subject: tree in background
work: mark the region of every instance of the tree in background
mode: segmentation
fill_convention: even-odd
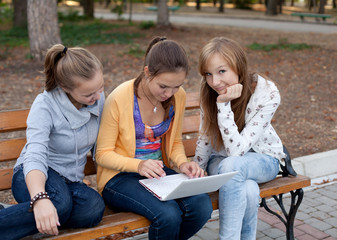
[[[26,27],[27,25],[27,0],[13,0],[14,11],[13,18],[13,23],[14,27]]]
[[[252,4],[252,1],[250,0],[237,0],[233,3],[235,4],[235,8],[242,9],[251,9],[250,4]]]
[[[219,12],[220,12],[224,13],[225,11],[225,5],[224,7],[225,1],[224,0],[220,0]],[[214,2],[213,3],[214,5]]]
[[[90,18],[94,18],[94,0],[81,0],[80,3],[83,7],[83,12],[86,17]]]
[[[269,0],[267,1],[266,2],[266,15],[270,15],[271,16],[276,15],[278,14],[277,10],[278,0]]]
[[[37,60],[41,61],[42,60],[47,49],[48,49],[53,45],[57,43],[61,43],[60,33],[58,23],[57,6],[57,2],[54,0],[43,0],[45,1],[37,0],[28,0],[27,5],[28,29],[30,45],[30,49],[32,57]]]
[[[325,12],[325,10],[326,0],[320,0],[319,8],[318,13],[324,14]]]
[[[167,0],[158,0],[157,15],[157,27],[166,27],[170,26],[169,17],[169,13],[167,4]]]
[[[201,0],[196,0],[196,10],[200,10],[201,8]]]

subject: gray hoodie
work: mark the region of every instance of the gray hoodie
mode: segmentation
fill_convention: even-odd
[[[23,169],[25,176],[32,170],[41,170],[48,178],[47,171],[49,166],[63,176],[72,181],[82,181],[84,177],[84,169],[86,162],[86,157],[88,153],[95,145],[98,132],[101,112],[102,112],[105,99],[103,91],[100,99],[94,105],[85,107],[78,110],[70,101],[65,92],[61,88],[57,88],[49,92],[45,91],[37,96],[31,107],[27,120],[27,127],[26,134],[27,142],[18,158],[15,167],[23,163]]]

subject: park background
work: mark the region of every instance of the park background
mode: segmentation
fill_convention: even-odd
[[[215,36],[224,36],[237,41],[246,49],[250,70],[265,74],[275,82],[279,88],[282,99],[272,123],[294,159],[334,151],[333,160],[316,162],[319,164],[325,164],[329,174],[337,172],[335,163],[337,147],[337,32],[337,11],[332,0],[327,1],[324,8],[324,13],[333,16],[325,21],[308,18],[303,22],[299,17],[291,16],[292,12],[318,12],[320,1],[309,10],[308,2],[296,1],[292,7],[290,1],[284,1],[281,12],[278,6],[276,14],[267,14],[266,2],[246,1],[248,9],[237,8],[235,2],[225,1],[223,13],[219,11],[219,2],[214,6],[213,2],[202,1],[200,10],[196,10],[196,3],[191,1],[179,2],[165,2],[166,6],[180,6],[178,11],[168,11],[168,21],[162,25],[155,21],[137,21],[131,18],[137,14],[152,15],[162,17],[158,12],[150,11],[146,8],[157,4],[153,2],[133,2],[130,16],[130,2],[121,6],[121,1],[112,1],[106,6],[104,1],[93,1],[93,16],[104,14],[111,16],[111,19],[93,18],[84,14],[84,7],[75,1],[57,1],[27,0],[43,6],[44,12],[37,13],[34,26],[40,28],[40,36],[51,36],[48,21],[41,21],[40,17],[50,12],[47,3],[55,4],[57,27],[59,38],[49,39],[52,43],[61,42],[68,47],[80,46],[88,49],[96,55],[103,63],[106,96],[117,86],[123,82],[137,76],[142,69],[144,53],[149,42],[154,36],[165,36],[182,44],[189,57],[191,69],[184,86],[186,91],[198,91],[200,79],[197,69],[199,53],[203,45]],[[37,95],[44,90],[43,69],[43,55],[47,48],[42,46],[37,53],[31,46],[38,45],[41,38],[32,39],[27,23],[15,25],[13,4],[24,2],[24,0],[0,0],[0,111],[29,108]],[[211,18],[225,23],[231,19],[262,20],[275,25],[275,29],[269,29],[252,27],[248,24],[244,27],[222,26],[192,23],[169,23],[174,16],[197,17],[206,19]],[[296,31],[278,30],[277,26],[282,23],[286,23],[290,26],[297,24],[308,24],[312,31],[302,31],[301,27]],[[13,202],[10,192],[0,195],[0,201],[9,203]],[[326,26],[332,27],[332,33],[322,33],[315,31]],[[11,137],[1,134],[0,139]]]

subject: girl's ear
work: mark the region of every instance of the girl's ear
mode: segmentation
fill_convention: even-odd
[[[144,66],[144,73],[146,78],[147,78],[151,75],[150,74],[148,66]]]

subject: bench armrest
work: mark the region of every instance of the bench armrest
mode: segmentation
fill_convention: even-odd
[[[284,144],[283,146],[283,150],[286,155],[287,156],[283,159],[284,161],[284,165],[283,165],[280,163],[281,170],[283,170],[279,173],[284,177],[289,176],[287,175],[297,176],[297,174],[293,168],[291,162],[291,158],[289,153]]]

